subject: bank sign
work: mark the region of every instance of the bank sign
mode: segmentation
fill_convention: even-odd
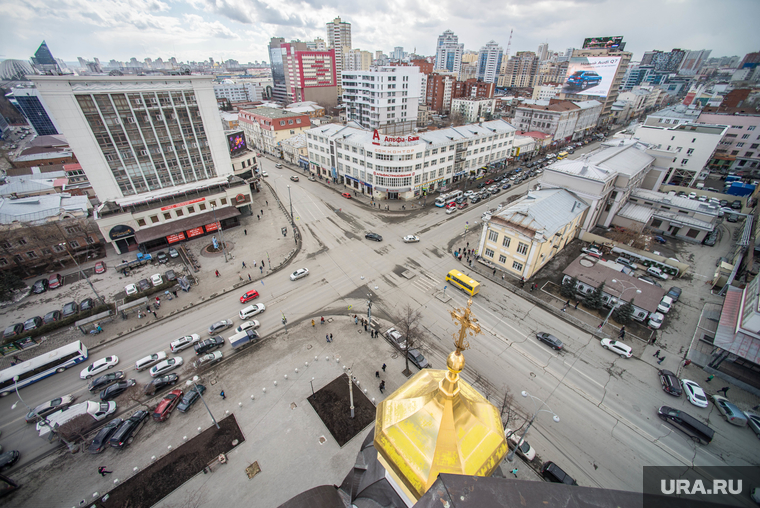
[[[398,136],[394,137],[390,136],[381,136],[376,128],[373,133],[372,144],[377,145],[393,146],[397,146],[402,144],[414,142],[419,140],[419,136]]]

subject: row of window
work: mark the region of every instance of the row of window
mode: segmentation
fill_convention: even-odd
[[[177,208],[170,211],[163,212],[163,219],[166,220],[183,217],[185,213],[182,208]],[[158,215],[148,216],[151,224],[155,224],[161,222]],[[197,203],[198,212],[202,212],[207,210],[207,203]],[[186,207],[188,215],[196,213],[195,205],[190,205]],[[147,221],[144,217],[137,220],[138,226],[143,227],[147,226]],[[220,206],[227,205],[228,201],[226,197],[220,199]],[[217,207],[216,201],[208,201],[208,207]],[[173,210],[174,215],[171,214]]]
[[[67,234],[72,235],[83,232],[81,226],[65,226],[63,229]],[[9,240],[4,240],[0,243],[0,247],[7,249],[14,247]],[[28,243],[25,237],[20,237],[17,241],[20,246],[27,245]],[[59,248],[63,251],[63,246]],[[56,249],[56,253],[57,252],[59,249]],[[87,243],[92,243],[91,241]]]
[[[51,245],[51,249],[45,248],[40,249],[40,254],[35,251],[29,251],[23,254],[25,255],[17,254],[12,257],[16,263],[22,263],[27,259],[32,260],[37,259],[41,256],[50,256],[53,252],[57,253],[61,253],[65,251],[65,247],[61,245]],[[80,247],[79,241],[71,240],[67,242],[70,247],[75,249]],[[86,238],[87,244],[92,244],[96,243],[95,237],[87,236]],[[0,258],[0,266],[7,266],[10,262],[5,258]],[[6,249],[12,246],[10,242],[4,241],[1,246]],[[25,241],[24,243],[18,242],[22,245],[26,243]]]

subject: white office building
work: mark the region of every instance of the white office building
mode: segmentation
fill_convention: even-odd
[[[353,71],[344,73],[343,102],[346,108],[346,120],[355,121],[366,128],[380,130],[388,134],[407,134],[416,126],[421,89],[421,75],[417,66],[374,66],[366,71]]]
[[[484,82],[492,83],[496,83],[498,73],[502,63],[503,50],[495,41],[491,40],[485,46],[481,48],[478,54],[477,67],[477,79]]]
[[[386,136],[374,131],[333,124],[317,127],[307,131],[307,138],[310,170],[327,178],[351,191],[372,196],[376,200],[408,200],[417,199],[434,190],[477,172],[482,167],[506,160],[511,154],[515,128],[502,119],[486,122],[404,136]]]
[[[222,98],[226,98],[231,102],[247,102],[262,101],[264,98],[264,88],[251,83],[237,83],[230,81],[226,81],[222,83],[214,85],[214,93],[217,99]]]
[[[434,70],[443,70],[455,73],[458,75],[461,69],[462,61],[462,57],[464,52],[463,45],[458,43],[458,37],[450,30],[446,30],[443,34],[438,37],[436,48],[436,54]]]
[[[496,98],[456,98],[451,100],[451,115],[460,114],[465,123],[475,123],[484,118],[490,119],[491,115],[495,112],[496,106]]]

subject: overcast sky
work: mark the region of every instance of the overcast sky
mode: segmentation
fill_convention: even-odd
[[[551,50],[563,52],[569,47],[581,47],[584,37],[621,35],[637,61],[647,49],[712,49],[712,56],[743,55],[760,49],[760,0],[407,0],[29,0],[19,1],[0,0],[0,58],[28,59],[45,39],[54,56],[73,62],[76,57],[124,60],[175,56],[178,60],[235,59],[241,62],[268,60],[267,43],[272,36],[304,40],[326,38],[325,23],[338,16],[351,23],[353,48],[388,53],[397,45],[426,56],[434,54],[437,37],[446,29],[452,29],[466,49],[476,51],[491,39],[497,41],[506,51],[510,30],[514,30],[510,54],[525,50],[535,51],[540,43],[548,42]]]

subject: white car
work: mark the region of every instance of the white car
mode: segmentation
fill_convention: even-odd
[[[135,364],[135,371],[141,371],[158,363],[166,359],[167,355],[165,351],[161,351],[145,357],[139,360]]]
[[[159,285],[163,284],[163,280],[160,274],[155,274],[151,276],[151,282],[154,287],[159,286]]]
[[[241,333],[248,330],[254,330],[260,326],[260,323],[256,320],[249,320],[251,321],[246,321],[236,328],[235,332],[237,333]]]
[[[446,210],[446,214],[452,214],[456,212],[457,210],[456,206],[451,208],[447,208]]]
[[[650,267],[647,269],[647,273],[652,276],[656,277],[662,280],[666,280],[668,279],[668,275],[661,270],[660,268],[656,267]]]
[[[291,274],[290,277],[291,280],[294,281],[309,275],[309,270],[306,268],[300,268]]]
[[[254,316],[260,313],[265,311],[265,305],[260,303],[258,304],[254,304],[243,309],[239,311],[239,315],[240,319],[247,319],[252,316]]]
[[[520,447],[516,449],[516,452],[530,462],[535,458],[535,450],[531,447],[527,441],[523,439],[522,443]],[[522,432],[517,432],[507,428],[505,430],[505,436],[511,444],[514,449],[518,444],[522,435]]]
[[[696,382],[682,378],[681,383],[688,401],[692,404],[698,407],[704,408],[708,406],[708,400],[703,390]]]
[[[658,312],[656,312],[651,314],[648,322],[648,326],[654,329],[659,329],[662,325],[664,319],[664,315]]]
[[[601,344],[604,348],[612,351],[618,354],[624,358],[630,358],[632,355],[632,351],[631,347],[619,341],[608,339],[610,338],[606,338],[601,340]]]
[[[668,313],[672,306],[673,301],[671,297],[667,296],[663,296],[663,297],[660,303],[657,308],[658,312],[664,314]]]
[[[220,351],[215,351],[215,352],[204,355],[194,362],[193,361],[193,366],[197,368],[203,366],[211,364],[216,362],[222,359],[223,353]]]
[[[688,196],[689,199],[696,199],[697,197],[697,193],[695,192],[690,192]]]
[[[594,246],[591,246],[587,248],[583,248],[582,251],[583,252],[593,257],[600,258],[601,258],[603,254],[602,252],[598,247]]]
[[[138,289],[136,285],[134,284],[128,284],[125,288],[126,295],[129,296],[138,293]]]
[[[262,177],[268,177],[268,173],[265,171],[261,171],[260,173]]]
[[[183,357],[173,357],[159,363],[150,369],[150,376],[154,378],[161,375],[182,365],[183,363]]]
[[[209,326],[208,331],[209,335],[212,336],[217,334],[221,331],[226,329],[230,327],[234,324],[232,320],[221,320],[216,322]],[[263,303],[262,306],[263,308]]]
[[[418,237],[414,235],[408,235],[402,238],[405,243],[412,243],[419,242],[419,237]]]
[[[95,375],[100,373],[117,365],[119,361],[118,357],[114,355],[96,361],[86,368],[81,371],[80,376],[81,379],[88,379]]]
[[[201,340],[200,334],[189,334],[191,335],[184,336],[170,343],[170,348],[173,354],[189,347],[193,345]]]

